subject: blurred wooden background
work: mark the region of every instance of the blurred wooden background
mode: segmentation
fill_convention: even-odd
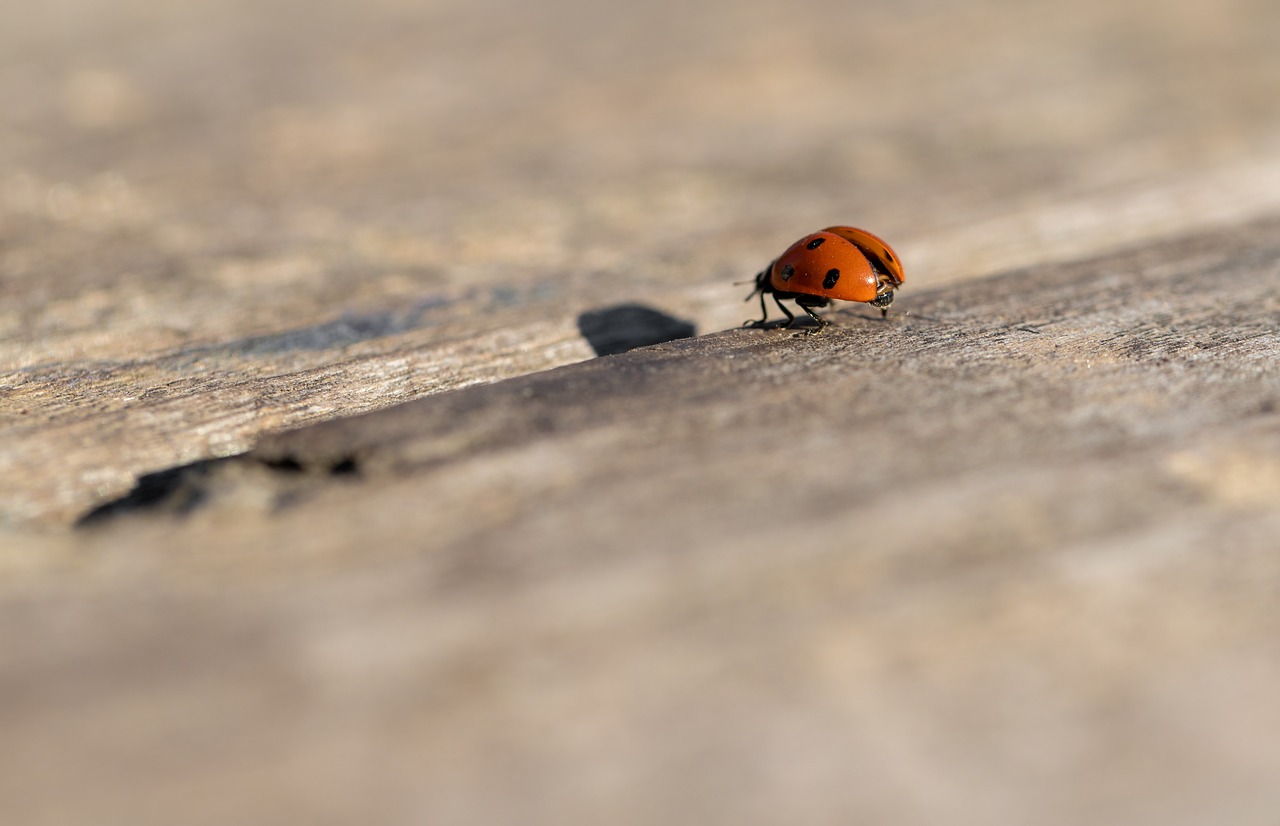
[[[66,1],[0,7],[0,809],[12,823],[1149,823],[1268,822],[1280,805],[1275,783],[1280,564],[1280,6],[1270,0],[734,2],[211,2]],[[889,323],[861,307],[840,307],[826,336],[742,329],[746,280],[797,236],[834,222],[865,226],[895,243],[909,275]],[[696,337],[597,359],[597,351],[692,332]]]

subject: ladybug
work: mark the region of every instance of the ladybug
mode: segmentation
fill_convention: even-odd
[[[755,277],[755,288],[746,300],[760,295],[762,319],[745,323],[759,328],[767,323],[766,294],[772,294],[777,305],[787,317],[787,327],[792,327],[796,316],[781,303],[782,298],[792,300],[817,322],[819,333],[830,323],[816,314],[812,308],[826,307],[833,299],[868,303],[880,309],[885,317],[894,298],[894,292],[905,280],[900,260],[887,243],[867,231],[847,226],[833,226],[801,238]]]

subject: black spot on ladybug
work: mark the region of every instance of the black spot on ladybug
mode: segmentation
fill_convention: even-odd
[[[814,250],[821,246],[825,241],[827,239],[819,237],[809,242],[805,247],[809,250]]]
[[[831,289],[835,287],[840,277],[840,271],[833,268],[827,272],[826,276],[823,282],[823,287],[826,289]]]
[[[781,277],[783,281],[789,281],[794,274],[794,266],[788,262],[781,270]]]

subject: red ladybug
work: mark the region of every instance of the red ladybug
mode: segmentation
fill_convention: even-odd
[[[793,325],[795,317],[780,300],[791,299],[818,323],[820,332],[830,323],[814,313],[813,308],[824,307],[833,299],[868,303],[880,309],[885,317],[894,298],[894,292],[905,280],[899,258],[886,242],[864,230],[843,226],[833,226],[800,239],[755,277],[755,288],[747,300],[759,294],[762,313],[761,320],[746,323],[757,328],[767,323],[765,295],[770,293],[787,318],[787,328]]]

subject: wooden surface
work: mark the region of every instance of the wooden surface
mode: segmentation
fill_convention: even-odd
[[[1274,815],[1280,567],[1280,7],[1262,2],[828,3],[597,4],[554,2],[181,4],[71,2],[0,10],[0,589],[0,812],[16,823],[1249,823]],[[895,243],[909,276],[890,321],[862,306],[839,307],[827,334],[744,329],[746,280],[797,236],[832,222],[862,224]],[[692,332],[697,336],[595,359],[597,353]]]

